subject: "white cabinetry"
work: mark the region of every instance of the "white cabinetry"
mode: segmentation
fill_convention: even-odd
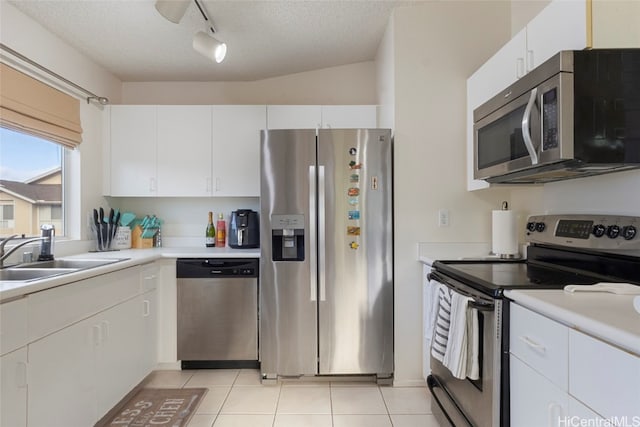
[[[563,426],[570,422],[596,423],[598,419],[624,419],[631,420],[640,415],[640,358],[534,312],[515,304],[511,304],[510,325],[510,392],[511,426]]]
[[[26,298],[0,304],[0,426],[26,426],[27,412],[27,384],[26,380],[28,331],[27,327]]]
[[[267,108],[267,125],[268,129],[315,129],[321,127],[322,117],[322,111],[321,106],[315,105],[269,105]]]
[[[30,342],[28,346],[28,414],[29,426],[68,426],[93,425],[150,372],[156,359],[155,278],[147,280],[140,268],[134,267],[32,294],[27,297],[29,325]]]
[[[20,348],[4,355],[0,356],[0,426],[22,427],[26,427],[27,423],[27,349],[28,347],[24,346]]]
[[[110,107],[110,150],[111,156],[110,167],[110,196],[152,196],[156,194],[156,176],[157,122],[155,106],[120,105]]]
[[[142,292],[141,299],[142,304],[143,334],[142,340],[144,351],[139,361],[139,369],[144,376],[156,367],[158,359],[158,336],[159,332],[158,323],[158,304],[157,289],[159,281],[159,268],[156,263],[152,263],[143,267],[140,275]]]
[[[335,129],[346,128],[376,128],[377,116],[377,107],[374,105],[333,105],[331,106],[322,106],[321,109],[322,128],[331,128]]]
[[[325,105],[321,106],[313,105],[271,105],[267,107],[267,125],[269,129],[306,129],[329,128],[339,129],[340,128],[377,128],[377,106],[373,105]]]
[[[212,112],[213,122],[213,150],[214,196],[241,197],[258,197],[260,193],[260,131],[266,128],[266,107],[262,105],[231,105],[229,106],[213,106]]]
[[[212,184],[212,147],[211,143],[212,133],[211,106],[170,106],[157,106],[157,196],[210,196]]]

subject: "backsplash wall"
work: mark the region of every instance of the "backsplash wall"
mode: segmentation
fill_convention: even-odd
[[[133,212],[139,217],[154,214],[162,220],[162,238],[163,246],[170,247],[195,246],[204,246],[204,235],[207,223],[207,213],[211,210],[214,214],[214,224],[217,219],[219,213],[222,212],[228,229],[231,211],[242,209],[251,209],[259,212],[259,197],[233,198],[168,198],[131,198],[109,197],[110,207],[119,209],[123,212]]]

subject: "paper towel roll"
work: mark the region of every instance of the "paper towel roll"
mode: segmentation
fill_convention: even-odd
[[[494,254],[501,255],[518,255],[517,225],[515,212],[509,210],[494,210],[492,213],[492,250]]]

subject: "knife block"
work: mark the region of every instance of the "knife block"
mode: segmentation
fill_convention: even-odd
[[[132,248],[143,249],[153,248],[153,237],[149,238],[142,238],[143,229],[140,225],[136,225],[131,232],[131,236]]]

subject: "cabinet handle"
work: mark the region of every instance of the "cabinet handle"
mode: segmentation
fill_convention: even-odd
[[[148,317],[150,314],[150,301],[148,300],[143,300],[143,317]]]
[[[528,346],[542,353],[546,352],[546,347],[532,340],[528,337],[524,336],[521,336],[518,338]]]
[[[145,276],[144,279],[145,281],[152,280],[156,279],[157,276],[155,274],[151,274],[153,275]]]
[[[28,383],[27,374],[28,373],[27,366],[26,362],[16,362],[16,371],[15,384],[17,388],[26,388]]]
[[[534,54],[533,50],[527,50],[527,71],[531,71],[534,67]]]
[[[560,421],[563,417],[563,409],[561,405],[555,402],[551,402],[548,406],[548,427],[557,427],[560,425]],[[557,413],[557,416],[554,416],[554,413]]]
[[[516,78],[518,79],[524,76],[525,72],[525,63],[524,58],[521,57],[516,59]]]
[[[211,179],[212,178],[208,177],[206,179],[206,186],[205,190],[207,193],[211,192]]]
[[[92,336],[93,344],[97,347],[101,345],[102,337],[102,331],[100,325],[95,325],[92,327],[92,331],[93,337]]]
[[[110,333],[110,324],[108,321],[105,321],[101,322],[102,338],[104,342],[108,341]]]
[[[150,178],[149,185],[149,191],[151,192],[155,192],[156,190],[156,182],[155,178]]]
[[[215,192],[220,191],[221,187],[220,177],[216,177],[215,180]]]

